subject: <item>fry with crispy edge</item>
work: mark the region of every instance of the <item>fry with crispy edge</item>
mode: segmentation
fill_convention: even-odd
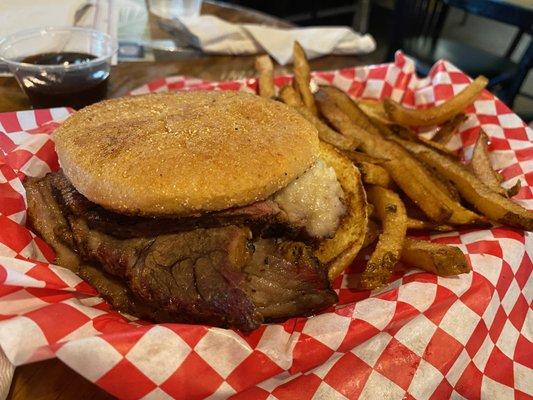
[[[455,152],[444,145],[440,143],[429,140],[419,135],[408,127],[403,126],[396,124],[391,124],[389,127],[390,131],[391,131],[403,139],[421,143],[430,147],[438,151],[454,157],[456,157]]]
[[[274,76],[274,67],[271,59],[267,54],[256,57],[255,62],[255,68],[259,75],[258,78],[258,92],[261,97],[270,98],[275,98],[276,94],[274,82],[273,78]]]
[[[380,186],[385,187],[389,187],[391,182],[390,176],[386,169],[378,165],[366,162],[355,162],[355,164],[358,168],[361,174],[364,183],[367,184]]]
[[[493,191],[483,183],[471,172],[463,165],[422,145],[403,140],[403,145],[410,151],[415,154],[438,171],[444,176],[454,183],[464,199],[476,207],[482,213],[493,220],[529,231],[533,231],[533,211],[527,210],[518,204],[498,194]]]
[[[439,144],[431,143],[428,144],[429,140],[419,136],[415,131],[408,127],[402,126],[384,118],[375,111],[377,106],[369,106],[369,104],[379,103],[382,107],[383,102],[361,100],[356,102],[352,100],[366,116],[383,137],[392,140],[397,136],[406,140],[410,140],[427,144],[441,151],[453,154],[452,151]],[[357,116],[351,119],[362,128],[369,125],[365,123],[361,126],[362,118],[350,103],[348,96],[344,93],[340,93],[332,87],[324,87],[325,91],[331,94],[342,104],[341,108],[346,114]]]
[[[450,225],[440,224],[435,224],[434,222],[422,220],[414,218],[408,217],[407,224],[407,230],[427,230],[441,232],[445,232],[454,231],[456,228]]]
[[[379,229],[378,224],[374,221],[369,219],[367,229],[363,243],[362,248],[364,248],[370,245],[376,241],[378,239],[379,235]]]
[[[377,106],[367,106],[370,104],[379,103],[376,101],[362,100],[356,103],[344,92],[337,87],[329,86],[321,86],[320,90],[327,94],[331,98],[332,98],[342,111],[346,113],[355,124],[373,134],[380,134],[388,138],[394,137],[393,133],[399,135],[403,138],[409,140],[414,140],[425,144],[447,154],[456,155],[453,151],[445,147],[444,144],[434,142],[419,136],[409,128],[389,121],[388,124],[381,118],[371,113],[369,114],[359,106],[365,104],[368,110]],[[460,114],[457,124],[462,123],[465,117],[464,114]]]
[[[337,87],[331,86],[320,86],[319,92],[316,94],[315,98],[319,97],[322,94],[326,94],[322,97],[326,102],[328,98],[336,104],[339,109],[347,115],[354,124],[371,134],[379,137],[382,133],[378,128],[358,106],[349,95]]]
[[[474,147],[472,158],[469,165],[477,178],[492,190],[497,193],[503,196],[507,196],[507,191],[500,185],[501,181],[501,177],[492,167],[491,162],[489,157],[488,142],[489,141],[488,137],[484,131],[480,130],[478,138]]]
[[[384,107],[386,112],[391,120],[401,125],[412,126],[427,126],[440,125],[463,111],[468,106],[476,100],[488,83],[487,77],[479,76],[473,81],[466,88],[452,98],[438,106],[427,109],[413,109],[407,108],[389,98],[384,99]]]
[[[316,97],[316,102],[321,112],[329,121],[334,127],[347,136],[354,137],[358,137],[361,141],[363,150],[374,157],[387,158],[391,161],[382,164],[387,170],[396,183],[431,219],[441,222],[445,221],[451,216],[451,211],[447,208],[429,191],[422,185],[418,184],[416,179],[408,168],[404,168],[401,161],[399,152],[394,151],[389,142],[384,141],[378,133],[373,134],[353,124],[348,117],[337,105],[337,103],[328,98],[326,94],[319,91]]]
[[[303,104],[303,102],[300,96],[292,86],[287,85],[282,88],[280,92],[280,99],[286,104],[294,108],[306,119],[314,125],[317,130],[320,139],[342,150],[352,150],[358,147],[359,142],[352,138],[345,136],[337,132],[332,129],[315,115],[307,108]]]
[[[312,113],[316,115],[317,111],[313,95],[310,89],[310,68],[306,57],[305,52],[299,43],[295,41],[293,46],[294,68],[294,86],[301,96],[305,105]]]
[[[346,212],[334,236],[321,242],[315,254],[320,261],[328,266],[328,276],[331,281],[341,274],[353,261],[361,248],[364,240],[368,222],[368,212],[366,196],[359,172],[352,162],[330,145],[321,141],[320,146],[320,156],[325,163],[334,169],[345,195]]]
[[[506,190],[507,194],[507,197],[512,198],[510,197],[514,197],[517,193],[518,194],[521,188],[521,181],[519,180],[517,180],[515,184],[513,186]]]
[[[400,260],[407,265],[415,267],[440,276],[445,276],[456,275],[469,272],[471,268],[470,267],[463,252],[457,247],[440,244],[427,241],[423,241],[406,238],[403,245]]]
[[[385,141],[385,143],[390,143],[389,150],[396,152],[398,157],[404,165],[404,170],[410,169],[418,182],[422,185],[447,208],[451,214],[448,221],[455,224],[474,225],[486,226],[479,216],[463,207],[458,203],[459,197],[456,188],[433,169],[429,169],[418,160],[412,158],[408,152],[402,152],[402,146]],[[353,116],[352,121],[356,124],[362,124],[366,126],[365,130],[371,129],[377,135],[381,134],[392,141],[396,141],[397,137],[393,134],[388,127],[367,117],[362,111],[360,111],[354,101],[344,92],[332,87],[327,87],[325,91],[329,90],[334,94],[336,102],[340,102],[341,106],[338,106],[349,115]],[[394,179],[393,173],[389,171],[391,175]],[[399,175],[397,179],[403,179]],[[442,222],[440,219],[435,221]],[[438,190],[433,189],[436,186]],[[402,185],[398,184],[402,189]]]
[[[370,258],[361,278],[361,285],[366,289],[374,289],[386,284],[390,278],[395,265],[400,257],[406,233],[406,229],[407,217],[405,208],[401,200],[397,194],[390,190],[377,186],[371,186],[367,191],[367,195],[370,202],[374,205],[376,213],[381,221],[382,227],[382,232],[379,237],[376,247]]]
[[[298,92],[290,85],[286,85],[280,89],[279,96],[284,103],[292,107],[296,108],[301,107],[305,107],[302,99]]]
[[[431,140],[434,142],[446,145],[451,139],[459,130],[460,126],[465,122],[467,118],[464,113],[460,113],[455,116],[449,120],[444,123],[437,131]]]
[[[344,154],[353,161],[356,162],[366,162],[379,165],[391,160],[388,159],[373,157],[365,153],[358,151],[344,151]]]
[[[385,111],[382,101],[374,100],[362,99],[357,101],[357,104],[362,111],[368,116],[376,120],[385,125],[391,124],[393,122],[389,118]]]
[[[305,118],[314,125],[317,130],[319,138],[323,141],[328,143],[341,150],[355,150],[360,146],[360,142],[354,137],[348,137],[337,132],[332,129],[315,115],[307,108],[302,106],[296,108],[296,110]]]
[[[383,139],[378,130],[367,117],[344,93],[332,100],[322,88],[316,95],[316,102],[321,112],[337,130],[350,137],[354,136],[360,140],[362,149],[373,157],[386,158],[391,160],[381,165],[387,170],[394,181],[415,203],[429,218],[437,222],[443,222],[448,221],[453,224],[463,224],[474,225],[480,220],[480,216],[466,209],[450,197],[444,185],[439,181],[433,178],[425,168],[397,143]],[[374,134],[354,123],[343,110],[353,109],[354,106],[362,123],[367,125],[370,129],[374,128]],[[344,106],[338,105],[337,100],[341,101]]]
[[[438,185],[442,190],[446,192],[448,196],[457,202],[461,201],[460,195],[456,187],[452,183],[433,168],[426,164],[418,160],[431,175],[434,179],[434,183]]]
[[[387,126],[369,116],[370,121],[381,133],[383,137],[391,141],[397,141],[397,134],[407,140],[415,141],[436,149],[443,153],[456,157],[455,153],[442,145],[431,142],[419,136],[408,127],[402,127],[396,124]],[[429,181],[428,174],[433,179],[432,183],[436,186],[449,198],[456,202],[460,202],[460,197],[456,188],[433,169],[417,160],[414,163],[406,157],[405,162],[418,171],[416,175],[426,178],[421,180],[422,184]],[[457,209],[456,204],[450,203],[448,199],[442,196],[441,201],[452,209],[452,220],[458,217],[453,215],[453,212],[461,214],[461,210]],[[468,216],[459,217],[459,218],[472,217],[472,215]],[[394,131],[394,127],[401,128]],[[440,196],[437,192],[436,196]]]

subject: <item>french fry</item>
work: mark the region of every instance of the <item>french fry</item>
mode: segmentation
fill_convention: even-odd
[[[507,197],[510,198],[514,197],[517,193],[518,194],[521,188],[521,182],[522,181],[518,180],[517,181],[511,188],[507,189]]]
[[[421,160],[417,160],[418,164],[422,164],[423,169],[419,170],[419,174],[425,177],[426,182],[428,178],[428,172],[431,177],[433,181],[432,183],[436,186],[445,194],[451,199],[456,202],[460,201],[460,197],[457,190],[450,182],[443,178],[440,174],[430,167],[419,161]],[[440,199],[449,207],[453,210],[456,208],[455,205],[444,198]],[[393,136],[388,138],[390,140],[396,142],[401,145],[402,141],[397,137]],[[409,140],[426,145],[423,141],[416,139],[402,139],[405,140]],[[461,212],[458,208],[455,212]],[[435,146],[428,146],[433,148]],[[452,155],[455,157],[455,154]]]
[[[440,174],[440,173],[430,166],[422,162],[424,166],[430,173],[434,178],[434,183],[445,192],[446,192],[448,196],[456,202],[460,202],[461,200],[459,192],[455,186],[448,180]]]
[[[377,224],[373,220],[369,220],[368,223],[367,229],[363,243],[362,248],[366,248],[377,240],[379,236],[379,229]]]
[[[319,137],[321,140],[330,144],[341,150],[352,150],[358,147],[359,142],[352,138],[347,137],[337,132],[332,129],[309,110],[308,108],[303,105],[303,102],[300,96],[292,86],[287,85],[282,88],[280,92],[280,99],[286,104],[294,108],[305,118],[314,125],[318,132]]]
[[[356,162],[366,162],[379,165],[391,160],[388,159],[373,157],[365,153],[357,151],[350,151],[348,150],[344,152],[344,154],[353,161]]]
[[[400,160],[401,156],[392,146],[391,142],[386,141],[382,139],[379,133],[375,134],[370,133],[351,122],[350,118],[341,109],[334,100],[330,99],[326,93],[321,90],[317,94],[316,101],[321,113],[326,117],[333,126],[348,137],[356,137],[361,141],[363,150],[367,153],[374,157],[387,158],[391,161],[381,164],[386,168],[393,179],[404,192],[433,220],[442,222],[448,219],[451,215],[451,211],[442,205],[434,195],[423,186],[417,183],[416,178],[412,175],[410,170],[404,168]],[[367,119],[363,113],[365,120]]]
[[[284,103],[292,107],[297,108],[305,106],[301,97],[295,89],[291,85],[287,85],[282,87],[280,91],[279,96]]]
[[[361,285],[366,289],[375,289],[385,284],[390,279],[394,266],[397,262],[401,253],[406,232],[406,227],[407,219],[405,207],[397,194],[390,190],[376,186],[372,186],[366,190],[369,201],[374,205],[377,214],[382,224],[382,232],[379,237],[376,247],[370,258],[361,278]]]
[[[455,184],[464,199],[476,207],[482,213],[493,220],[529,231],[533,230],[533,211],[527,210],[511,200],[496,193],[479,180],[476,176],[461,164],[424,146],[412,142],[404,141],[404,146],[410,151],[415,154],[421,159],[430,165]]]
[[[380,158],[387,158],[375,155],[380,151],[372,151],[372,145],[376,143],[381,137],[381,136],[378,130],[375,135],[356,124],[354,124],[349,116],[337,102],[334,98],[329,96],[326,91],[321,88],[315,95],[315,102],[321,114],[334,128],[345,136],[352,137],[361,142],[363,146],[363,151],[373,157]],[[366,115],[362,114],[365,119],[367,119]],[[348,101],[352,101],[348,96]]]
[[[465,221],[475,217],[473,215],[457,206],[457,202],[461,200],[456,188],[433,169],[417,160],[413,161],[405,157],[405,163],[411,166],[411,168],[417,171],[415,175],[421,178],[422,185],[432,180],[432,184],[438,187],[446,196],[442,196],[438,191],[434,193],[447,207],[451,209],[452,214],[451,218],[457,223],[470,223]],[[396,143],[399,135],[402,138],[426,145],[450,156],[456,157],[455,153],[442,145],[434,143],[420,136],[409,128],[395,124],[385,125],[369,116],[371,122],[381,133],[385,138]],[[450,199],[455,201],[451,203]]]
[[[391,124],[389,127],[390,131],[402,139],[407,140],[416,141],[416,133],[409,128],[396,124]]]
[[[469,165],[477,178],[492,190],[497,193],[503,196],[507,196],[507,191],[500,185],[502,178],[492,167],[489,156],[488,143],[489,139],[485,132],[481,130],[475,145],[472,158]]]
[[[465,122],[467,118],[464,113],[460,113],[455,116],[449,120],[444,123],[437,131],[431,140],[434,142],[446,145],[451,139],[459,130],[460,126]]]
[[[432,221],[441,222],[449,221],[454,224],[463,224],[472,225],[480,220],[480,216],[466,209],[448,195],[442,183],[434,179],[430,173],[401,146],[391,141],[383,139],[379,133],[373,134],[352,123],[350,119],[322,89],[316,95],[316,102],[321,112],[337,130],[350,137],[355,137],[360,140],[362,150],[374,157],[387,158],[391,160],[381,165],[387,170],[394,181],[424,212]],[[363,118],[367,120],[369,125],[373,125],[363,113]]]
[[[261,97],[269,98],[273,99],[276,95],[275,87],[273,77],[274,67],[271,58],[267,55],[262,55],[255,58],[255,68],[259,75],[258,78],[258,90]]]
[[[348,95],[340,89],[332,86],[321,86],[319,91],[315,97],[319,97],[322,96],[322,99],[331,99],[343,113],[347,115],[354,124],[371,134],[379,137],[382,134],[375,124],[373,124],[369,118],[356,104]]]
[[[388,98],[384,100],[384,107],[386,112],[391,120],[401,125],[412,126],[427,126],[440,125],[463,111],[468,106],[476,100],[488,83],[487,77],[479,76],[462,91],[449,100],[437,106],[427,109],[415,109],[407,108]]]
[[[320,139],[342,150],[352,150],[358,147],[359,143],[356,139],[347,137],[333,130],[306,107],[304,105],[300,96],[292,86],[288,85],[282,88],[280,92],[280,99],[286,104],[294,108],[305,118],[314,125],[317,130]]]
[[[345,157],[332,146],[321,141],[320,146],[320,156],[323,161],[334,169],[345,195],[346,212],[334,236],[321,242],[316,252],[316,256],[320,261],[328,266],[328,277],[332,281],[346,269],[355,258],[362,246],[367,228],[368,220],[366,195],[362,183],[360,173],[350,160]]]
[[[301,115],[314,125],[318,132],[318,135],[321,140],[328,143],[341,150],[353,150],[359,147],[360,143],[355,137],[347,137],[337,132],[332,129],[315,115],[310,110],[304,106],[300,106],[295,108]]]
[[[349,247],[334,259],[328,263],[328,278],[331,282],[343,273],[347,267],[348,268],[354,260],[362,247],[355,244],[351,247]]]
[[[429,140],[419,135],[408,127],[403,126],[396,124],[390,124],[389,129],[403,139],[421,143],[438,151],[451,156],[456,157],[455,152],[444,145],[440,143]]]
[[[294,80],[295,88],[301,96],[305,105],[312,113],[316,115],[317,111],[313,95],[310,89],[310,68],[306,57],[305,52],[299,43],[295,41],[293,46],[294,68]]]
[[[441,232],[445,232],[454,231],[456,228],[450,225],[442,224],[435,224],[434,222],[417,219],[408,217],[407,224],[407,230],[427,230]]]
[[[405,264],[411,266],[442,276],[456,275],[469,272],[470,268],[465,256],[460,249],[456,247],[425,241],[423,241],[406,238],[404,241],[400,259]]]
[[[389,187],[391,182],[390,176],[386,169],[378,165],[366,162],[355,162],[361,174],[364,183],[367,184],[380,186],[385,187]]]
[[[362,111],[368,116],[376,120],[385,125],[391,124],[393,122],[389,118],[385,111],[382,101],[374,100],[358,100],[357,104]]]
[[[366,115],[362,112],[351,98],[345,93],[339,89],[331,86],[323,86],[320,90],[333,100],[342,111],[351,119],[353,123],[377,137],[383,136],[394,141],[396,138],[390,128]],[[443,196],[438,192],[434,192],[433,196],[440,197],[441,201],[445,204],[447,208],[452,208],[449,212],[459,214],[453,217],[456,223],[469,223],[476,217],[467,211],[463,210],[450,200],[458,200],[456,193],[452,187],[442,180],[434,179],[432,184],[438,187],[449,199]],[[389,151],[394,153],[406,164],[404,170],[408,167],[420,181],[428,186],[428,191],[433,192],[430,182],[434,174],[428,174],[418,161],[413,159],[400,147],[389,146]],[[415,188],[410,188],[413,193],[418,190]],[[402,179],[397,171],[397,179]],[[322,95],[318,92],[317,97]],[[412,131],[411,136],[416,134]],[[420,194],[420,198],[424,195]]]

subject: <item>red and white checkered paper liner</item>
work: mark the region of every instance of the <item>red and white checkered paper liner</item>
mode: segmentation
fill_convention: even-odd
[[[95,290],[69,271],[48,263],[54,258],[52,250],[24,226],[26,214],[25,194],[21,182],[25,175],[38,176],[59,168],[50,133],[70,112],[64,108],[0,114],[0,346],[15,365],[56,357],[91,381],[119,398],[132,399],[202,398],[275,399],[345,398],[396,399],[440,399],[449,398],[524,399],[533,396],[532,297],[533,234],[506,227],[497,227],[490,230],[468,230],[422,237],[460,247],[473,267],[471,273],[447,279],[415,270],[396,274],[393,282],[381,291],[363,292],[352,289],[355,274],[364,266],[361,261],[333,283],[341,298],[337,307],[311,318],[297,318],[278,324],[265,325],[247,335],[231,330],[182,324],[153,324],[130,320],[110,309],[96,294]],[[355,97],[378,98],[389,96],[406,104],[429,105],[443,101],[463,89],[470,79],[451,64],[439,61],[425,80],[416,78],[412,61],[398,54],[395,63],[315,73],[316,82],[337,85]],[[469,109],[469,119],[451,144],[468,155],[481,127],[491,136],[492,161],[502,172],[508,187],[520,177],[524,186],[516,198],[528,208],[533,208],[533,133],[517,116],[487,91]],[[255,79],[213,83],[187,77],[172,77],[153,82],[137,90],[133,94],[174,90],[255,90]],[[275,79],[278,87],[290,81],[288,75]]]

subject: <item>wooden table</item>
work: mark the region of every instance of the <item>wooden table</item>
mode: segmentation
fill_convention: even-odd
[[[191,58],[168,59],[173,58],[172,54],[165,55],[157,51],[156,62],[128,62],[120,63],[112,68],[108,91],[108,97],[121,97],[131,90],[143,84],[165,76],[176,75],[186,75],[193,76],[207,80],[230,80],[253,76],[255,72],[253,66],[254,56],[231,56],[195,55]],[[202,14],[212,14],[232,22],[244,22],[259,23],[283,27],[291,27],[289,23],[261,13],[240,7],[208,2],[203,5]],[[31,108],[30,103],[13,78],[0,78],[0,112],[23,110]],[[368,64],[375,62],[375,58],[371,54],[359,56],[326,56],[312,61],[311,65],[314,70],[322,70],[342,68],[348,66]],[[170,38],[171,37],[158,26],[157,17],[150,15],[149,26],[152,39]],[[285,73],[290,71],[290,66],[277,66],[276,73]]]
[[[211,56],[199,55],[192,58],[161,61],[156,58],[156,62],[136,62],[120,63],[112,69],[109,88],[109,97],[118,97],[143,84],[164,76],[177,75],[188,75],[207,80],[231,80],[254,76],[254,56]],[[45,361],[22,366],[16,369],[8,400],[31,400],[50,399],[58,400],[73,399],[79,400],[108,399],[114,398],[55,359]],[[203,5],[202,13],[216,15],[231,22],[251,22],[286,27],[291,26],[286,22],[261,13],[239,7],[209,2]],[[29,109],[31,105],[13,78],[0,78],[0,112]],[[368,64],[375,62],[372,55],[363,56],[329,56],[311,61],[312,70],[326,70]],[[157,39],[169,36],[158,27],[156,16],[151,15],[149,23],[152,37]],[[291,66],[276,66],[277,73],[289,73]]]

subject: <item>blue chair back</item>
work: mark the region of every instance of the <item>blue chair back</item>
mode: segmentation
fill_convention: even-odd
[[[481,16],[515,26],[527,33],[531,34],[533,22],[533,7],[521,7],[510,2],[503,0],[441,0],[446,4],[465,11],[469,13]]]

